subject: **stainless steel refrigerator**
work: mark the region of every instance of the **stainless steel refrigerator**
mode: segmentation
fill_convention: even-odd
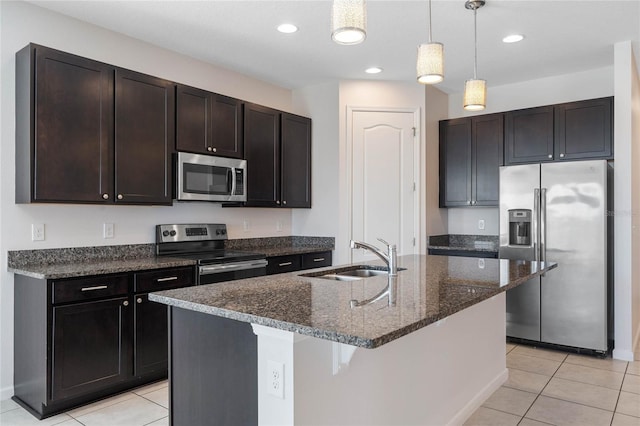
[[[558,268],[507,292],[507,336],[558,345],[601,351],[608,350],[608,235],[607,182],[608,168],[606,160],[597,160],[508,166],[500,167],[500,258],[530,260],[544,260],[558,262]]]

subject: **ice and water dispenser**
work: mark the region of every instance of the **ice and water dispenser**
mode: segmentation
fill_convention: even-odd
[[[509,246],[531,246],[531,227],[532,211],[528,209],[513,209],[508,211],[509,215]]]

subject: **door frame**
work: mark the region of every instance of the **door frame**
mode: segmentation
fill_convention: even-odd
[[[360,107],[347,105],[346,134],[346,174],[348,205],[347,214],[347,220],[348,240],[351,240],[353,235],[353,126],[353,114],[357,112],[368,112],[409,113],[413,114],[413,126],[415,129],[415,134],[413,138],[414,157],[413,166],[415,188],[414,193],[414,217],[413,219],[415,244],[413,253],[417,254],[421,253],[420,205],[422,189],[421,182],[421,163],[422,153],[420,149],[421,131],[421,107]],[[353,250],[349,251],[349,261],[353,263]],[[369,240],[368,243],[376,243]]]

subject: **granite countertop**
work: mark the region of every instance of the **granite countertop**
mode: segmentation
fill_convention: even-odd
[[[39,279],[56,279],[118,273],[186,266],[192,266],[196,264],[194,260],[166,257],[154,257],[141,258],[118,260],[100,260],[85,262],[81,262],[50,264],[29,264],[11,267],[7,269],[11,272]]]
[[[449,235],[442,235],[430,236],[428,242],[428,249],[464,251],[483,252],[497,253],[499,245],[499,236],[483,235],[471,235],[451,234]]]
[[[335,281],[316,277],[326,271],[349,267],[332,267],[186,288],[153,293],[149,296],[150,300],[181,308],[275,328],[366,348],[375,348],[433,323],[518,285],[555,267],[556,263],[549,263],[495,259],[477,259],[462,257],[412,255],[398,257],[398,266],[407,270],[400,271],[393,284],[396,303],[390,305],[388,296],[362,307],[351,307],[350,300],[370,299],[388,286],[388,276],[384,275],[353,281]],[[383,266],[379,261],[372,265]]]

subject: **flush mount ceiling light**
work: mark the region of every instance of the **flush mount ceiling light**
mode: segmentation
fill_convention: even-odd
[[[463,106],[465,110],[472,111],[477,111],[484,110],[486,106],[486,81],[481,79],[477,79],[477,10],[486,4],[484,0],[467,0],[465,4],[465,9],[473,10],[474,14],[474,74],[473,79],[466,80],[463,101]]]
[[[505,43],[516,43],[523,40],[524,38],[524,36],[520,34],[513,34],[511,35],[506,36],[501,40]]]
[[[422,43],[418,48],[416,69],[418,82],[425,84],[435,84],[444,80],[444,48],[442,43],[432,42],[431,4],[431,0],[428,0],[428,10],[429,38],[428,43]]]
[[[279,25],[277,28],[278,31],[282,33],[289,34],[294,33],[298,31],[298,27],[295,25],[287,23],[286,23]]]
[[[361,43],[366,39],[366,11],[365,0],[334,0],[332,7],[332,39],[339,44],[349,45]]]
[[[366,73],[371,74],[377,74],[382,72],[383,70],[382,68],[378,67],[370,67],[365,70]]]

